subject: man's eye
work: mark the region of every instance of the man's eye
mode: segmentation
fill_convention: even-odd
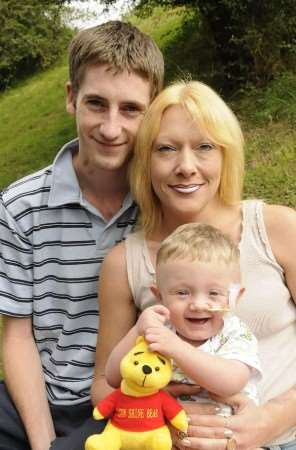
[[[105,108],[106,106],[102,101],[95,99],[89,99],[87,103],[88,103],[89,106],[96,108]]]
[[[131,104],[126,104],[121,107],[121,110],[125,113],[126,113],[131,116],[136,116],[143,113],[143,112],[138,106]]]

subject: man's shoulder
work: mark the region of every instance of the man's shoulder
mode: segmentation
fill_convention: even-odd
[[[52,170],[52,164],[46,167],[37,171],[18,180],[14,182],[2,191],[1,196],[3,203],[7,208],[11,205],[17,202],[22,202],[23,199],[29,200],[31,197],[36,198],[37,193],[45,193],[50,191]]]

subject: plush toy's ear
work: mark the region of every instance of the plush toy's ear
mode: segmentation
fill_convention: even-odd
[[[145,343],[145,338],[142,336],[138,336],[136,340],[136,345],[140,344],[141,343]]]

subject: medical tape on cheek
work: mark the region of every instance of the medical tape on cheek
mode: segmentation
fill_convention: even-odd
[[[230,284],[228,291],[228,300],[229,308],[232,312],[235,309],[236,305],[237,298],[241,288],[241,285],[237,283],[232,283],[234,284]]]

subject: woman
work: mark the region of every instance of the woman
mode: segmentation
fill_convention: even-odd
[[[288,444],[290,448],[296,448],[296,393],[295,380],[296,358],[296,304],[296,246],[295,242],[296,216],[294,211],[285,207],[267,205],[260,201],[240,201],[243,179],[243,137],[237,119],[219,96],[207,86],[198,82],[179,82],[165,89],[151,105],[141,124],[131,168],[131,188],[141,211],[140,230],[128,237],[127,241],[113,248],[103,263],[99,292],[101,316],[100,331],[98,340],[96,373],[92,391],[95,400],[98,395],[103,396],[107,389],[103,376],[106,359],[115,344],[135,323],[137,312],[155,301],[149,289],[153,281],[156,253],[161,241],[179,225],[188,222],[203,222],[214,226],[230,236],[240,247],[242,272],[246,291],[236,311],[258,337],[263,370],[263,379],[260,386],[262,405],[257,408],[240,397],[228,399],[236,414],[228,418],[210,406],[203,408],[189,402],[184,405],[191,419],[189,437],[175,443],[178,448],[225,450],[247,449],[274,444]]]

